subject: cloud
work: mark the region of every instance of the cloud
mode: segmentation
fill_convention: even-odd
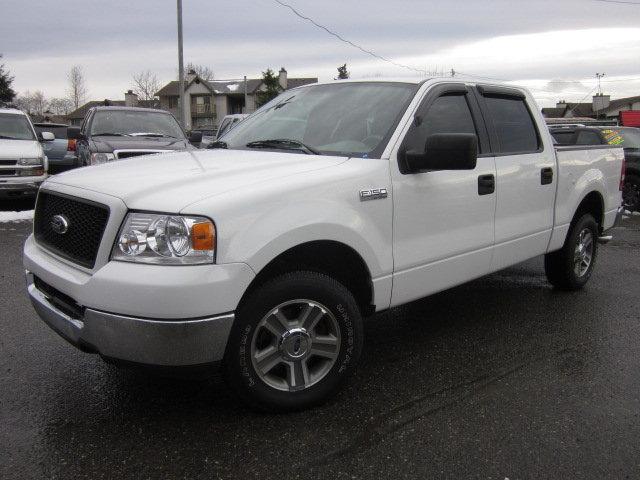
[[[435,0],[361,1],[327,0],[317,3],[288,0],[303,12],[359,44],[393,60],[420,68],[457,71],[517,81],[530,87],[541,101],[554,103],[559,93],[577,101],[593,84],[596,70],[623,77],[638,76],[640,8],[581,0],[519,2],[516,9],[512,0]],[[176,78],[177,60],[175,2],[109,0],[68,0],[64,2],[3,0],[3,27],[0,31],[0,43],[5,63],[16,77],[14,87],[20,91],[41,89],[49,96],[64,95],[67,70],[76,63],[84,67],[92,98],[121,98],[135,72],[149,69],[165,81]],[[376,60],[326,34],[269,0],[241,0],[215,3],[208,0],[190,0],[184,4],[185,60],[211,66],[218,77],[258,76],[266,67],[286,67],[291,75],[333,78],[337,65],[347,62],[352,75],[364,77],[379,74],[397,76],[411,73]],[[616,97],[625,92],[638,93],[637,82],[608,82],[607,86]]]

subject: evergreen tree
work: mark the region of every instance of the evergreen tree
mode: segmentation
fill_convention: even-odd
[[[0,64],[0,104],[6,103],[6,104],[10,103],[15,99],[16,93],[11,87],[14,77],[11,76],[8,71],[5,71],[4,64]],[[0,59],[2,56],[0,53]]]
[[[269,68],[264,72],[262,72],[262,83],[266,89],[258,92],[257,95],[257,103],[258,107],[262,106],[281,93],[283,90],[280,85],[278,76]]]
[[[347,65],[346,63],[341,66],[337,68],[338,73],[338,77],[335,79],[340,79],[340,80],[344,79],[348,79],[350,77],[350,73],[347,69]]]

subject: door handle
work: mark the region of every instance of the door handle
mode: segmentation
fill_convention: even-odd
[[[492,174],[488,174],[486,175],[480,175],[478,178],[478,195],[484,195],[491,194],[495,192],[495,176]]]
[[[547,185],[552,183],[553,181],[553,170],[550,166],[546,168],[542,168],[541,171],[541,185]]]

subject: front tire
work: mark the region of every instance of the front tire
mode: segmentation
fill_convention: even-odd
[[[304,271],[285,274],[269,281],[252,291],[239,307],[226,350],[224,365],[227,382],[243,401],[249,405],[266,411],[288,411],[305,409],[322,403],[334,394],[354,370],[362,349],[362,318],[356,302],[350,291],[333,279],[321,273]]]
[[[584,214],[572,226],[562,249],[545,255],[545,272],[548,280],[553,286],[562,290],[572,291],[582,289],[591,276],[596,260],[598,247],[597,241],[599,233],[598,226],[592,214]]]

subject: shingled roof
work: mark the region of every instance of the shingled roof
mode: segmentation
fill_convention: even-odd
[[[125,106],[125,100],[114,100],[104,99],[106,100],[94,101],[90,101],[81,106],[77,109],[66,115],[69,120],[76,119],[76,120],[84,118],[89,109],[99,106]],[[150,108],[160,108],[160,101],[155,99],[153,100],[139,100],[136,105],[137,107]]]

